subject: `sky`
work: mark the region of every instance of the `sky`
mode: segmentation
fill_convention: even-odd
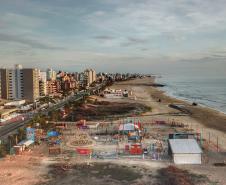
[[[190,0],[0,0],[0,67],[8,67],[13,65],[19,63],[26,67],[38,67],[42,69],[50,67],[70,71],[80,71],[86,68],[93,68],[98,71],[115,72],[165,73],[169,73],[217,75],[226,75],[226,0]]]

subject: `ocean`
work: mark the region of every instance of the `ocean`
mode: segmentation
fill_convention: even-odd
[[[166,85],[160,89],[165,91],[167,95],[180,99],[185,100],[191,102],[195,102],[201,105],[217,110],[226,114],[226,77],[216,77],[206,76],[208,77],[200,76],[202,77],[194,76],[188,76],[168,75],[164,75],[156,78],[156,82],[159,83]]]

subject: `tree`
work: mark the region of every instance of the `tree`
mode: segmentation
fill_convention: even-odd
[[[19,128],[18,131],[18,141],[21,141],[25,139],[26,137],[26,132],[24,128]]]
[[[0,144],[0,157],[5,157],[7,154],[7,148],[5,144]]]

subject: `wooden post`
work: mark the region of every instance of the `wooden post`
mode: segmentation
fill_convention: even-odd
[[[18,143],[18,139],[17,134],[15,139],[16,141],[16,146]]]
[[[219,146],[218,135],[217,138],[217,152],[219,152]]]
[[[200,144],[202,148],[202,143],[203,145],[202,140],[203,129],[200,133]]]
[[[209,145],[210,143],[210,131],[209,133]]]

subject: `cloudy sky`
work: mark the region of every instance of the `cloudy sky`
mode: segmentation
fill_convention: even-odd
[[[13,64],[20,63],[27,67],[33,66],[43,68],[52,67],[56,69],[62,69],[72,71],[80,71],[87,67],[92,67],[100,71],[125,71],[155,73],[179,72],[217,74],[226,74],[226,0],[191,0],[0,0],[0,66],[12,66]]]

